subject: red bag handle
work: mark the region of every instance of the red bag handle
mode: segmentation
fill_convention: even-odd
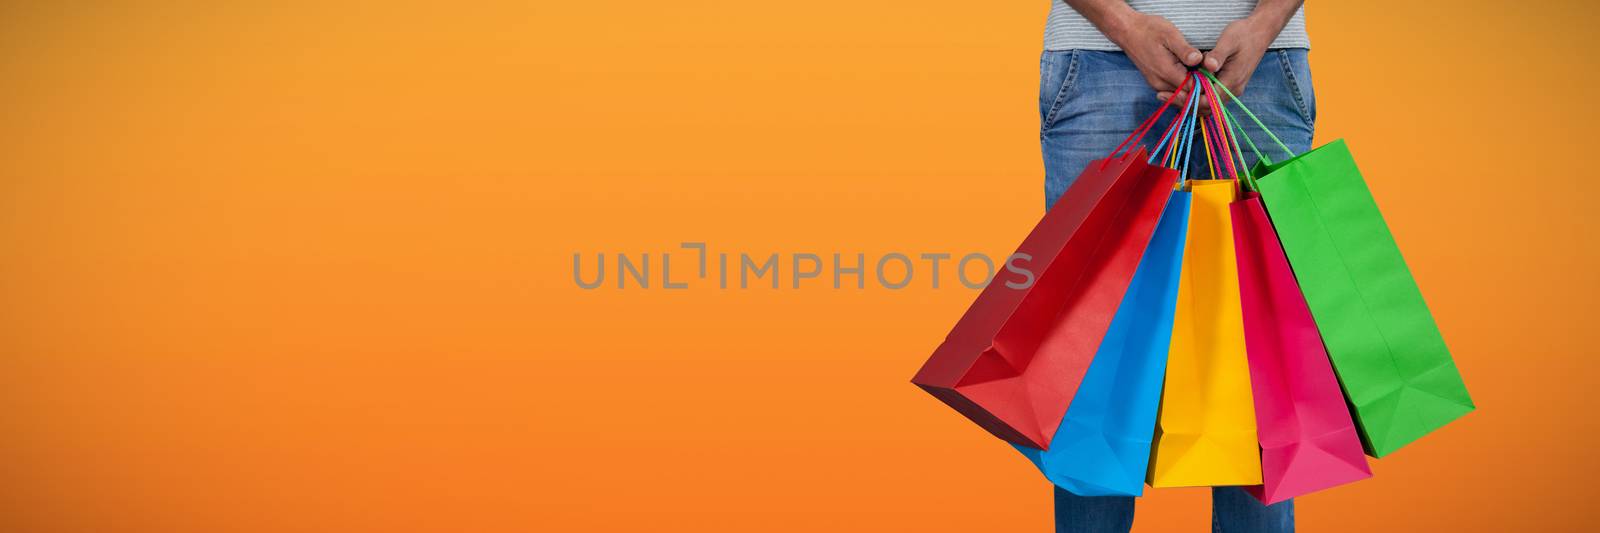
[[[1194,83],[1194,77],[1188,77],[1156,111],[1141,123],[1142,124],[1113,150],[1102,167],[1111,159],[1117,157],[1123,149],[1127,148],[1131,151],[1138,141],[1142,141],[1152,128],[1157,120],[1172,104],[1179,94]]]

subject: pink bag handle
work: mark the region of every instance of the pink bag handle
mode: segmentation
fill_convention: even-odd
[[[1227,176],[1237,180],[1238,174],[1233,164],[1231,150],[1227,149],[1231,140],[1221,122],[1223,111],[1222,102],[1212,83],[1203,77],[1199,81],[1208,97],[1213,110],[1208,122],[1209,130],[1214,133],[1210,135],[1213,142],[1209,143],[1208,150],[1215,154],[1218,161]]]

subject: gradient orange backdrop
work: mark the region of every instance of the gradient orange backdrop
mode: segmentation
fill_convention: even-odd
[[[798,290],[578,290],[571,278],[572,253],[672,253],[689,273],[681,241],[708,241],[712,253],[1009,252],[1043,210],[1036,107],[1037,59],[1046,2],[911,1],[689,2],[7,2],[0,6],[0,530],[21,532],[568,531],[1045,531],[1050,525],[1049,487],[1024,459],[906,382],[975,295],[967,289],[832,290],[826,275]],[[1590,522],[1600,430],[1592,410],[1600,382],[1594,153],[1597,9],[1591,2],[1310,2],[1319,141],[1348,138],[1473,391],[1479,411],[1376,465],[1376,478],[1299,500],[1302,531],[1566,531]],[[1208,494],[1197,490],[1156,490],[1139,505],[1138,531],[1205,530]]]

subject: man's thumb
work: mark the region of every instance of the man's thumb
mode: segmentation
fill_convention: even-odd
[[[1218,42],[1216,47],[1212,50],[1204,54],[1203,66],[1208,70],[1215,72],[1220,71],[1235,52],[1236,48],[1232,42],[1226,39],[1223,39]]]

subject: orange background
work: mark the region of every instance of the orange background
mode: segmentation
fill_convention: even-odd
[[[1050,523],[1049,487],[1024,459],[906,382],[976,293],[947,286],[832,291],[828,275],[799,289],[579,290],[572,281],[572,253],[675,253],[674,273],[692,271],[681,241],[708,241],[713,253],[1008,252],[1043,211],[1037,138],[1037,59],[1046,1],[685,2],[412,3],[408,2],[4,2],[0,16],[0,530],[24,532],[395,531],[1046,531]],[[1377,478],[1300,499],[1302,531],[1576,531],[1592,512],[1599,358],[1594,347],[1597,256],[1593,156],[1596,9],[1591,2],[1311,2],[1319,142],[1348,138],[1480,405],[1478,412],[1375,465]],[[1157,490],[1141,501],[1138,531],[1202,530],[1209,519],[1205,490]]]

